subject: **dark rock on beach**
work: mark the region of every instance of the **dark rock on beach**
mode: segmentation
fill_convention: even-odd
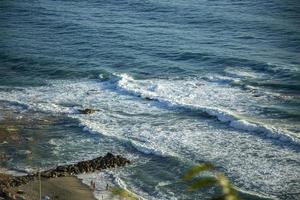
[[[15,187],[25,184],[33,180],[39,176],[39,175],[44,178],[50,178],[63,177],[77,174],[84,173],[92,172],[109,168],[125,166],[126,164],[130,164],[129,160],[119,155],[115,155],[108,153],[103,157],[98,157],[94,159],[85,161],[78,162],[77,164],[73,164],[69,165],[59,166],[54,169],[47,170],[42,172],[23,176],[14,176],[0,173],[0,196],[4,196],[4,191],[6,188]]]

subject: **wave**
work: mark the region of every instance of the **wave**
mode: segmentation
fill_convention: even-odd
[[[135,141],[119,135],[121,134],[115,134],[105,131],[97,121],[90,120],[88,116],[80,115],[78,110],[83,108],[84,103],[78,104],[77,100],[86,99],[86,95],[92,97],[95,101],[103,95],[97,88],[99,87],[99,82],[87,82],[79,83],[63,82],[63,84],[59,84],[59,82],[52,82],[51,87],[28,88],[23,91],[17,91],[6,93],[0,93],[0,100],[9,102],[9,106],[17,107],[23,111],[30,110],[49,113],[52,114],[60,114],[67,115],[72,118],[79,120],[79,125],[83,131],[86,131],[92,134],[100,134],[111,137],[114,137],[126,144],[128,144],[143,154],[151,154],[161,156],[165,155],[166,152],[160,150],[152,144],[146,142]],[[48,144],[55,146],[52,153],[55,155],[59,152],[57,147],[65,144],[56,144],[56,139],[51,139]],[[101,80],[101,84],[106,84],[105,80],[102,80],[103,76],[100,76]],[[150,89],[155,90],[155,88],[148,88]],[[66,91],[70,91],[70,93],[66,93]]]
[[[212,87],[209,82],[189,81],[161,81],[157,79],[145,80],[136,80],[132,77],[126,74],[114,74],[109,80],[101,80],[101,83],[93,81],[80,83],[73,83],[65,82],[58,84],[62,82],[55,82],[51,87],[45,86],[37,88],[29,88],[24,91],[2,92],[0,96],[0,100],[11,102],[14,105],[22,105],[21,108],[45,112],[74,115],[78,113],[76,106],[80,107],[90,102],[89,97],[91,97],[95,103],[97,98],[103,98],[104,93],[97,88],[101,87],[105,90],[106,85],[115,90],[143,98],[146,100],[153,100],[160,103],[161,106],[172,108],[178,108],[205,113],[236,129],[247,131],[253,133],[261,134],[263,137],[275,139],[279,141],[299,146],[300,142],[298,138],[294,136],[292,132],[254,121],[244,119],[235,113],[239,113],[226,109],[238,106],[241,97],[245,102],[250,100],[245,92],[238,96],[239,89],[229,89],[218,85]],[[137,149],[149,153],[162,153],[152,150],[147,150],[148,144],[137,145],[139,144],[132,144]],[[71,91],[61,96],[60,92]],[[195,99],[195,92],[199,92]],[[228,95],[228,99],[222,97]],[[258,102],[251,102],[252,105]],[[90,91],[96,91],[91,93]]]
[[[121,178],[117,176],[112,173],[111,172],[111,176],[113,176],[113,181],[116,186],[125,190],[130,194],[134,196],[135,197],[136,197],[140,200],[146,200],[146,199],[129,190],[126,184]]]
[[[255,192],[244,190],[240,188],[235,187],[236,190],[240,193],[239,196],[243,199],[251,199],[268,200],[278,200],[280,199],[275,196],[270,195],[262,193]]]
[[[211,76],[206,76],[201,79],[208,81],[209,82],[214,82],[222,84],[239,84],[241,82],[240,78],[231,77],[218,75],[209,75]]]
[[[135,149],[144,154],[147,154],[161,156],[165,156],[170,157],[168,156],[174,157],[169,153],[171,152],[166,152],[162,150],[162,146],[160,144],[160,146],[156,148],[155,145],[144,144],[141,142],[134,141],[132,140],[128,140],[123,138],[123,140],[127,143],[132,145]],[[256,198],[269,200],[270,199],[276,199],[276,197],[272,196],[262,193],[247,191],[237,187],[236,190],[239,191],[240,195],[243,197],[247,198],[256,199]],[[111,181],[113,185],[127,190],[127,186],[125,182],[124,181],[113,174],[109,172],[107,173],[111,175],[112,180]],[[157,182],[159,183],[155,186],[155,190],[158,191],[163,187],[164,187],[173,183],[168,181],[165,181],[161,182]],[[93,133],[97,132],[92,128],[84,127],[84,130],[89,131]],[[103,132],[98,130],[98,133],[103,134],[101,133]],[[105,133],[104,135],[108,136],[109,134]]]
[[[209,52],[194,52],[186,51],[184,52],[160,53],[156,53],[155,55],[160,58],[165,59],[169,59],[175,61],[203,62],[209,65],[215,66],[217,65],[238,67],[245,67],[253,70],[257,72],[264,72],[269,73],[273,75],[290,75],[292,76],[297,75],[299,78],[299,68],[294,64],[280,64],[262,61],[239,57],[219,55]]]
[[[81,118],[77,118],[80,122],[79,127],[82,127],[83,131],[86,131],[92,134],[100,134],[105,136],[112,137],[116,138],[116,139],[121,141],[126,144],[128,144],[138,151],[138,152],[149,155],[163,156],[170,155],[165,151],[163,151],[161,147],[156,147],[155,145],[145,141],[146,142],[137,141],[124,137],[117,135],[112,134],[110,133],[106,133],[105,130],[103,130],[96,124],[87,120],[85,120]]]
[[[293,145],[300,146],[300,142],[298,138],[293,137],[291,132],[277,128],[272,127],[261,123],[248,121],[237,116],[233,113],[231,111],[214,107],[197,105],[183,102],[175,98],[171,99],[166,98],[156,93],[157,88],[161,86],[152,82],[138,82],[132,77],[126,74],[122,74],[118,75],[120,79],[117,83],[117,88],[130,94],[149,100],[154,100],[159,102],[169,107],[185,108],[186,109],[200,111],[205,113],[217,119],[222,122],[226,123],[233,128],[250,132],[260,134],[267,138],[276,139],[282,142],[289,143]]]
[[[157,147],[157,149],[154,144],[150,145],[142,144],[142,143],[134,141],[131,140],[130,142],[133,147],[140,152],[146,154],[150,154],[159,156],[163,156],[166,155],[166,152],[165,152],[160,148]]]
[[[237,107],[240,101],[247,100],[248,96],[243,99],[238,96],[237,100],[225,102],[222,96],[227,94],[235,98],[237,89],[224,90],[225,87],[207,82],[196,80],[176,80],[172,81],[160,79],[138,80],[128,75],[124,74],[113,77],[106,81],[56,81],[46,87],[25,88],[24,91],[0,92],[0,98],[9,101],[16,101],[30,106],[26,109],[39,109],[45,107],[34,107],[53,103],[62,109],[52,105],[47,110],[52,114],[65,114],[69,117],[76,118],[84,130],[94,134],[87,137],[92,139],[88,142],[82,142],[87,135],[80,131],[80,137],[70,135],[62,139],[55,139],[48,141],[55,159],[57,155],[67,157],[71,161],[93,154],[98,154],[102,150],[93,146],[93,138],[97,138],[95,145],[101,140],[110,141],[109,148],[116,146],[110,144],[117,144],[135,153],[139,156],[146,154],[168,157],[173,155],[190,159],[210,160],[215,161],[227,169],[234,169],[240,178],[236,180],[239,185],[249,182],[261,186],[256,191],[263,191],[269,194],[276,193],[277,188],[269,189],[269,182],[277,182],[276,187],[284,187],[285,183],[276,174],[282,174],[288,177],[287,181],[295,179],[285,171],[295,170],[294,165],[289,163],[298,158],[293,154],[292,159],[285,160],[287,153],[285,148],[277,148],[278,146],[264,140],[267,131],[272,131],[271,136],[275,134],[271,126],[270,130],[265,130],[266,125],[262,126],[243,119],[220,105],[213,107],[214,103],[223,103],[232,109]],[[72,112],[73,106],[80,108],[91,107],[102,111],[87,115]],[[227,125],[233,126],[251,132],[259,132],[263,137],[258,137],[231,129],[223,128]],[[177,110],[192,113],[194,118],[178,116],[173,110]],[[227,124],[219,127],[215,122],[211,123],[211,119],[206,119],[207,114]],[[207,113],[202,120],[194,119],[195,113],[199,113]],[[278,156],[277,149],[280,153],[280,159],[275,161],[266,156]],[[204,90],[204,93],[200,93],[193,98],[194,91]],[[271,176],[264,172],[272,167]],[[290,191],[290,188],[285,188],[279,191]],[[218,102],[211,102],[219,96]],[[241,154],[245,148],[250,150]],[[208,98],[213,93],[218,94]],[[206,92],[209,96],[203,96]],[[186,101],[191,99],[196,101]],[[286,132],[282,133],[284,137]],[[73,152],[75,148],[77,153]]]

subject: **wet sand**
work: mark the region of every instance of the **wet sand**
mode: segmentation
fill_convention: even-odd
[[[88,186],[83,184],[77,177],[72,176],[70,177],[64,177],[49,179],[41,179],[42,196],[48,196],[53,200],[95,200],[92,190]],[[19,187],[13,188],[8,189],[12,194],[16,194],[18,190],[25,191],[23,195],[26,199],[35,200],[39,200],[39,180],[35,180],[28,183]]]

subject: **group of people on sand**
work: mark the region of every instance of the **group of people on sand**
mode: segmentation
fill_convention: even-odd
[[[97,190],[96,189],[96,185],[95,181],[91,180],[90,185],[93,191]],[[106,190],[109,190],[109,184],[106,184]]]

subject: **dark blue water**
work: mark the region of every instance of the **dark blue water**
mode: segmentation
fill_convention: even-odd
[[[109,151],[123,154],[133,159],[135,164],[119,171],[95,174],[91,177],[105,177],[114,184],[121,186],[147,199],[184,199],[209,198],[212,191],[203,191],[193,194],[183,194],[186,185],[178,181],[185,170],[199,162],[212,162],[229,177],[246,199],[267,197],[275,199],[299,199],[300,181],[300,30],[300,4],[297,0],[275,1],[189,0],[158,1],[112,0],[69,1],[65,0],[16,1],[1,0],[0,5],[0,125],[15,122],[6,130],[20,133],[22,143],[16,143],[15,139],[4,138],[0,145],[1,151],[10,156],[12,160],[2,163],[3,167],[24,170],[40,167],[50,167],[59,163],[74,162]],[[102,110],[89,116],[79,115],[75,110],[89,107]]]

